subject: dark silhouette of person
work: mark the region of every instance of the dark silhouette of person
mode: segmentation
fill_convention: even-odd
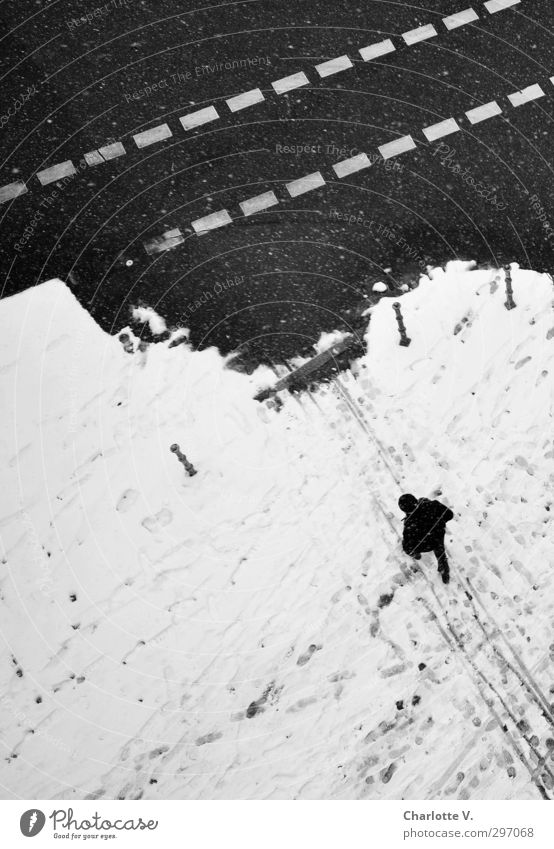
[[[438,571],[442,576],[443,583],[447,584],[450,579],[449,565],[446,554],[444,540],[446,529],[446,523],[455,517],[453,512],[439,501],[423,498],[417,499],[413,494],[404,494],[399,498],[398,506],[405,513],[402,544],[405,553],[417,560],[421,559],[421,553],[431,551],[435,554],[438,564]]]

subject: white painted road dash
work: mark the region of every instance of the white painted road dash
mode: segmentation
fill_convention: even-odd
[[[309,80],[304,72],[299,72],[292,75],[282,78],[271,83],[272,86],[277,94],[282,94],[292,90],[309,84]]]
[[[378,149],[381,155],[385,160],[411,150],[415,149],[416,145],[411,135],[407,135],[378,147]]]
[[[21,195],[28,191],[26,184],[21,181],[17,181],[0,188],[0,203],[4,203]]]
[[[296,197],[310,191],[325,185],[325,181],[320,172],[318,171],[298,179],[286,184],[286,189],[292,197]]]
[[[365,153],[362,153],[337,163],[332,166],[338,178],[342,178],[371,166],[371,162]]]
[[[182,232],[179,228],[175,228],[163,233],[161,237],[158,237],[143,243],[145,249],[148,255],[152,255],[170,250],[184,243],[185,238]]]
[[[65,177],[73,175],[77,173],[72,161],[68,160],[40,171],[36,175],[40,183],[44,185],[57,181]]]
[[[183,127],[187,131],[210,122],[219,118],[219,115],[215,107],[210,106],[205,108],[181,117],[179,119]]]
[[[349,57],[346,54],[314,66],[320,77],[324,78],[342,71],[354,67]]]
[[[479,123],[485,120],[498,115],[502,113],[502,110],[496,101],[492,101],[488,103],[465,112],[465,113],[471,124]]]
[[[447,135],[457,132],[461,129],[454,118],[450,118],[429,126],[423,129],[423,133],[430,142],[434,141]]]
[[[226,102],[231,112],[236,112],[265,100],[264,96],[259,88],[256,88],[242,93],[226,100]]]
[[[520,106],[526,103],[537,99],[546,95],[545,93],[539,84],[535,84],[527,87],[526,88],[508,95],[508,98],[513,106],[516,107]]]
[[[102,156],[106,160],[110,160],[126,154],[126,150],[121,142],[116,142],[99,148],[98,151]]]
[[[438,34],[435,28],[431,23],[406,32],[401,35],[408,46],[426,40],[435,36]]]
[[[164,123],[153,128],[134,135],[133,138],[138,148],[141,149],[168,138],[173,135],[171,130],[167,123]]]
[[[492,14],[498,12],[516,5],[520,3],[520,0],[488,0],[484,4],[485,8]]]
[[[84,159],[88,166],[93,167],[105,163],[104,159],[98,151],[99,150],[94,150],[84,154]]]
[[[480,19],[478,15],[471,7],[443,18],[443,23],[449,31]]]
[[[396,49],[393,43],[389,38],[380,42],[375,43],[360,49],[358,51],[364,61],[369,61],[392,52]]]
[[[248,216],[278,204],[278,200],[273,191],[269,191],[256,196],[255,196],[244,201],[239,204],[242,211],[245,216]]]
[[[192,222],[192,226],[196,233],[200,234],[226,225],[232,223],[232,219],[227,210],[223,209],[216,212],[196,220]]]

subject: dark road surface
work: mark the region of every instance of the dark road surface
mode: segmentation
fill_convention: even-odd
[[[479,0],[420,0],[411,4],[378,0],[249,0],[235,3],[194,0],[79,2],[3,2],[2,7],[2,187],[23,182],[28,191],[0,204],[2,231],[0,255],[3,294],[8,296],[54,276],[62,277],[102,327],[112,333],[129,324],[133,306],[150,304],[172,327],[188,326],[195,346],[217,345],[224,353],[245,345],[251,357],[281,359],[308,349],[322,331],[352,326],[374,281],[386,281],[392,290],[427,265],[462,258],[493,266],[509,262],[551,273],[554,266],[553,95],[554,5],[551,0],[526,0],[496,12]],[[339,179],[331,165],[364,151],[374,161],[373,166]],[[319,170],[326,185],[293,198],[284,184]],[[233,222],[198,236],[190,223],[225,208]],[[272,190],[280,203],[246,218],[239,202]],[[70,159],[77,174],[42,186],[36,173]],[[417,148],[384,161],[377,148],[410,133]],[[139,150],[132,135],[166,123],[173,135]],[[460,131],[430,142],[421,129],[451,117],[459,121]],[[179,118],[214,105],[219,119],[185,131]],[[265,100],[233,113],[224,100],[258,87]],[[122,155],[96,165],[84,163],[83,155],[118,141]],[[347,54],[354,66],[322,79],[314,65]],[[473,125],[464,113],[490,101],[498,102],[502,113]],[[304,71],[309,84],[278,95],[271,82]],[[364,62],[358,49],[390,38],[396,50]],[[148,254],[145,245],[174,229],[182,234],[171,249]],[[507,96],[537,83],[545,95],[516,107]],[[438,35],[407,46],[402,33],[432,23]],[[479,19],[448,30],[443,17],[472,7]]]

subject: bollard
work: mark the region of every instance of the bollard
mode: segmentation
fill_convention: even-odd
[[[198,472],[194,467],[188,460],[186,456],[182,453],[178,444],[175,443],[170,446],[170,451],[176,454],[177,458],[181,463],[184,467],[188,475],[192,477]]]
[[[506,300],[504,303],[505,309],[510,310],[516,307],[516,305],[513,299],[513,292],[512,285],[511,270],[509,267],[505,267]]]
[[[402,316],[401,311],[401,307],[399,301],[392,304],[396,314],[396,318],[398,325],[400,336],[400,345],[406,347],[410,345],[411,339],[407,335],[406,330]]]

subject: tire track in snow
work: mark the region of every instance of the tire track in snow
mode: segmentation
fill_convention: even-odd
[[[533,769],[519,745],[494,707],[494,700],[488,699],[483,690],[483,684],[490,688],[498,699],[504,709],[515,722],[507,705],[503,702],[502,698],[485,676],[471,660],[468,656],[463,645],[456,634],[448,623],[445,631],[432,607],[427,600],[420,596],[418,600],[425,606],[431,618],[436,624],[442,636],[452,652],[467,662],[475,674],[475,676],[470,673],[470,677],[475,685],[481,698],[493,716],[501,731],[508,735],[511,745],[520,761],[529,773],[532,781],[537,787],[541,796],[545,800],[550,800],[545,788],[537,782]]]
[[[465,591],[473,609],[474,617],[494,651],[501,659],[515,674],[530,693],[535,692],[533,699],[543,713],[548,723],[554,727],[554,715],[546,696],[533,676],[494,619],[480,599],[479,595],[471,583],[469,578],[464,579],[472,593]],[[522,672],[528,678],[527,682],[504,656],[487,631],[474,603],[474,598],[478,599],[481,606],[493,624],[494,631],[503,641],[512,653]],[[461,581],[459,585],[463,588]]]

